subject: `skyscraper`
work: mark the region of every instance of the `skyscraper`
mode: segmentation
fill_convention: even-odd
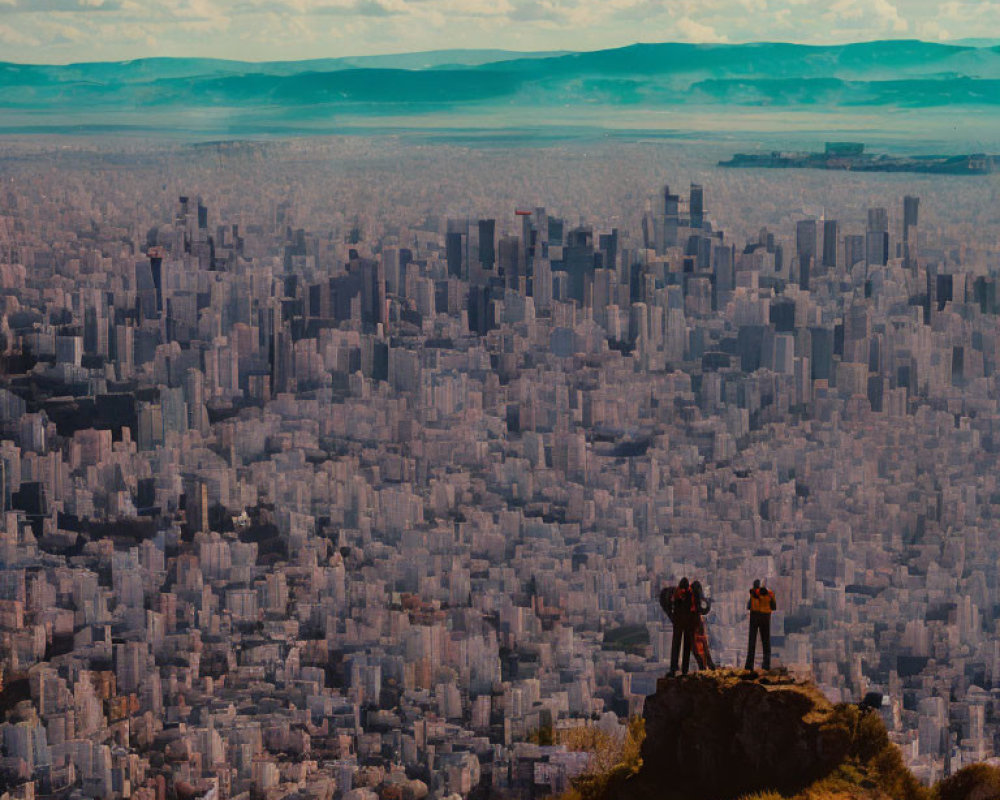
[[[809,288],[809,278],[816,260],[817,250],[817,223],[815,219],[799,220],[796,226],[796,253],[799,270],[799,284],[804,290]]]
[[[916,265],[916,237],[911,229],[916,228],[919,223],[919,197],[913,196],[905,196],[903,207],[903,252],[904,266],[908,268]]]
[[[887,264],[889,253],[888,215],[886,208],[873,208],[868,210],[868,222],[866,236],[866,265],[871,266],[881,266]]]
[[[836,268],[837,264],[837,248],[838,230],[839,226],[837,220],[824,220],[823,227],[823,242],[822,265],[825,269]]]
[[[704,215],[703,187],[699,184],[692,183],[690,187],[690,197],[689,201],[690,219],[690,224],[692,228],[703,228]]]
[[[495,219],[481,219],[478,223],[479,242],[478,247],[478,257],[483,269],[490,270],[494,269],[496,259],[495,246]]]
[[[449,231],[446,235],[446,240],[445,244],[448,275],[460,278],[463,277],[463,256],[462,234],[456,231]]]

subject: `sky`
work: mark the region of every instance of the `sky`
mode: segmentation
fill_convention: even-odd
[[[132,59],[151,56],[201,56],[260,61],[366,55],[464,47],[521,50],[591,50],[653,41],[718,42],[781,41],[822,44],[890,38],[917,38],[936,42],[972,37],[1000,37],[1000,0],[685,0],[0,0],[0,61],[51,63]]]

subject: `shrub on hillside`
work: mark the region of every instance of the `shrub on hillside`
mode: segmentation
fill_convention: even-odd
[[[935,793],[939,800],[997,800],[1000,796],[1000,768],[984,764],[974,764],[963,768],[937,785]]]

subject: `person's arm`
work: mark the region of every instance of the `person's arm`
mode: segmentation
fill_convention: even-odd
[[[772,611],[776,610],[776,597],[773,591],[770,594],[770,606]]]
[[[711,612],[712,600],[709,598],[703,598],[702,605],[703,610],[700,612],[704,615],[707,615]]]

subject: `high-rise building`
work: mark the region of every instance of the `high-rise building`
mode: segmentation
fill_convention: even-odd
[[[873,208],[868,210],[868,222],[866,236],[866,265],[871,266],[881,266],[887,264],[889,252],[888,214],[886,208]]]
[[[702,185],[691,183],[690,190],[689,208],[690,214],[690,224],[692,228],[699,228],[703,227],[704,221],[704,208],[703,189]]]
[[[847,235],[844,240],[845,252],[845,265],[846,269],[850,270],[857,264],[865,261],[865,237],[861,235]]]
[[[548,241],[551,246],[563,246],[564,242],[564,223],[562,219],[549,216],[547,224],[548,232]]]
[[[445,246],[448,275],[460,278],[463,277],[463,235],[456,231],[449,231],[446,235]]]
[[[564,256],[565,267],[569,277],[569,285],[570,296],[582,305],[585,297],[587,284],[592,281],[595,267],[593,240],[593,230],[588,227],[580,227],[570,231]]]
[[[799,284],[804,290],[809,288],[809,278],[816,260],[817,252],[817,223],[815,219],[799,220],[796,226],[796,254],[799,271]]]
[[[481,219],[478,223],[478,232],[479,236],[478,249],[478,259],[483,269],[489,270],[493,270],[496,262],[495,237],[495,219]]]
[[[824,220],[823,227],[823,239],[822,266],[826,269],[836,268],[837,264],[837,250],[838,230],[839,226],[837,220]]]
[[[919,197],[913,196],[905,196],[903,207],[903,251],[904,267],[916,267],[916,238],[914,230],[919,224]]]

